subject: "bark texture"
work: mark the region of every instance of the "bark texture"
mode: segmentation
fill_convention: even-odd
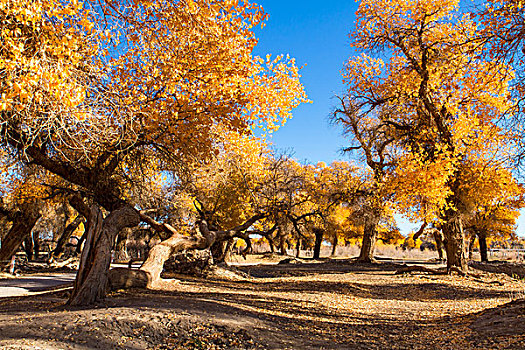
[[[445,240],[445,246],[447,257],[447,269],[450,270],[454,267],[464,272],[468,272],[467,255],[466,248],[467,244],[464,232],[461,218],[457,215],[451,215],[449,219],[442,225],[442,229]]]
[[[140,217],[145,222],[149,224],[153,229],[167,233],[171,233],[171,237],[159,243],[150,250],[147,258],[141,267],[139,273],[133,272],[128,276],[124,271],[115,272],[115,277],[118,277],[119,282],[111,282],[111,287],[126,286],[135,286],[134,281],[141,283],[147,279],[147,288],[153,288],[162,282],[161,275],[166,261],[175,254],[186,250],[197,249],[209,249],[215,241],[225,241],[235,237],[243,238],[247,243],[247,250],[251,247],[248,235],[245,231],[256,221],[263,217],[262,215],[255,215],[244,223],[230,230],[210,231],[205,220],[200,221],[197,226],[197,234],[193,236],[184,236],[177,232],[171,225],[164,223],[160,223],[141,212]]]
[[[2,245],[0,249],[0,261],[8,261],[14,255],[25,239],[29,237],[33,228],[41,216],[39,204],[33,204],[25,207],[21,210],[14,213],[12,218],[13,224],[7,234],[2,241]]]
[[[125,205],[113,211],[104,219],[101,210],[95,206],[91,206],[88,222],[88,227],[86,239],[82,252],[79,269],[72,294],[68,302],[71,305],[90,305],[104,298],[109,286],[108,272],[111,261],[111,249],[119,232],[126,227],[130,227],[137,226],[140,222],[140,218],[138,212],[130,206]]]
[[[363,235],[362,245],[360,255],[357,260],[359,262],[369,263],[373,262],[373,256],[376,242],[377,238],[377,228],[378,220],[371,220],[365,223]]]

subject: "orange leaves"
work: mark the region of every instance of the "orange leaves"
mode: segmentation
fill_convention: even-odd
[[[187,151],[189,147],[180,143],[170,144],[174,139],[184,141],[186,133],[191,134],[197,145],[211,144],[210,140],[206,141],[218,124],[228,130],[243,133],[249,132],[249,128],[260,127],[270,130],[276,129],[289,118],[291,109],[306,100],[294,60],[280,56],[272,60],[265,61],[251,54],[256,41],[251,28],[266,17],[261,8],[248,2],[191,0],[176,2],[158,2],[157,6],[152,6],[150,1],[146,10],[125,8],[129,16],[122,25],[127,28],[126,34],[133,44],[123,50],[121,44],[118,48],[124,53],[114,63],[111,84],[113,90],[122,91],[133,112],[139,116],[149,138],[163,143],[165,147]],[[202,147],[200,156],[210,151]]]
[[[87,67],[86,63],[97,50],[91,39],[93,25],[82,5],[77,1],[32,0],[28,1],[6,0],[0,6],[0,19],[3,24],[0,30],[0,70],[5,72],[0,89],[1,96],[0,111],[4,111],[1,121],[23,129],[24,141],[19,141],[22,145],[35,143],[41,136],[47,137],[56,132],[57,124],[61,124],[58,132],[67,132],[63,127],[64,116],[71,112],[70,118],[74,118],[75,113],[85,101],[86,95],[85,75]]]
[[[355,40],[352,45],[365,49],[369,49],[380,48],[384,45],[388,47],[394,46],[390,40],[393,34],[402,34],[406,28],[411,28],[416,29],[418,25],[422,25],[429,22],[438,22],[446,18],[458,7],[459,1],[455,0],[430,1],[412,0],[408,1],[404,0],[399,0],[389,1],[387,5],[383,1],[377,0],[365,0],[360,2],[359,8],[357,12],[357,27],[360,29],[353,34]],[[407,42],[414,39],[409,36],[404,37]]]
[[[444,210],[448,209],[447,199],[452,193],[449,185],[454,176],[458,161],[450,152],[443,151],[431,162],[425,161],[425,156],[419,153],[408,153],[398,159],[396,163],[396,167],[386,182],[385,192],[395,193],[395,200],[399,211],[414,221],[418,221],[431,222],[440,217]]]
[[[343,77],[347,90],[339,120],[361,150],[374,173],[378,191],[384,195],[390,193],[401,211],[414,220],[439,221],[446,212],[470,213],[481,205],[492,202],[499,186],[490,186],[498,177],[497,173],[509,169],[506,160],[513,150],[508,145],[513,135],[499,123],[514,102],[509,99],[509,89],[514,73],[508,65],[486,57],[478,40],[478,24],[466,15],[459,15],[459,1],[388,1],[363,0],[357,13],[357,31],[352,35],[355,47],[389,57],[386,61],[363,54],[353,58],[347,63]]]

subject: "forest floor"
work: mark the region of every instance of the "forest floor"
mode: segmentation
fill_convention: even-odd
[[[477,277],[440,276],[421,273],[395,274],[399,266],[391,263],[355,264],[347,260],[306,261],[298,264],[277,264],[272,259],[255,261],[261,264],[238,267],[252,277],[237,280],[185,278],[180,281],[166,281],[161,291],[139,289],[114,292],[103,302],[91,308],[70,308],[65,306],[68,294],[64,291],[41,295],[0,299],[0,349],[6,349],[481,349],[525,349],[525,281],[505,275],[473,270]]]

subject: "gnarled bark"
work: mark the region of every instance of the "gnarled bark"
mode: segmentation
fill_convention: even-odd
[[[147,258],[141,267],[139,273],[134,272],[127,276],[125,271],[121,269],[114,273],[115,281],[111,281],[112,288],[122,288],[134,286],[135,281],[140,284],[144,284],[144,277],[147,281],[147,287],[152,288],[162,282],[161,275],[164,267],[164,263],[174,254],[185,250],[194,249],[209,249],[213,243],[219,240],[222,241],[237,237],[244,239],[248,245],[247,249],[250,249],[250,241],[248,235],[245,231],[256,221],[263,217],[262,215],[255,215],[244,223],[230,230],[210,231],[205,220],[200,221],[197,226],[198,234],[194,236],[184,236],[178,233],[171,225],[164,223],[160,223],[151,218],[143,213],[140,214],[141,219],[156,230],[171,233],[171,237],[159,243],[150,250]]]
[[[445,246],[447,257],[447,268],[450,272],[452,266],[466,273],[468,269],[466,247],[466,241],[460,216],[452,213],[442,226],[442,230],[445,238]]]
[[[86,239],[82,252],[79,269],[72,294],[68,302],[71,305],[87,305],[92,304],[104,298],[108,289],[109,282],[107,273],[109,269],[111,261],[111,249],[118,233],[126,227],[130,227],[137,226],[140,222],[139,213],[129,205],[125,205],[109,213],[106,218],[103,218],[101,210],[94,205],[90,207],[90,212],[88,218],[88,227]]]

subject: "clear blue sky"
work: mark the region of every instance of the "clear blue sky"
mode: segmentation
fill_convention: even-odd
[[[255,54],[265,56],[268,52],[273,55],[288,54],[296,59],[298,66],[306,65],[301,72],[302,76],[301,80],[312,103],[302,105],[293,111],[294,117],[272,135],[271,140],[277,149],[293,151],[296,159],[313,163],[321,161],[328,163],[338,159],[348,159],[340,151],[347,143],[341,133],[341,128],[329,124],[329,116],[338,103],[333,96],[340,95],[343,89],[341,74],[344,62],[356,53],[351,49],[348,35],[355,25],[356,2],[347,0],[324,1],[321,7],[318,1],[276,0],[260,0],[256,2],[263,6],[269,17],[265,27],[256,32],[259,42]],[[398,224],[404,234],[419,226],[398,217]]]
[[[339,152],[347,143],[341,134],[341,129],[328,123],[328,118],[337,103],[333,96],[341,94],[343,88],[341,74],[344,62],[355,53],[349,45],[350,41],[348,34],[355,28],[355,13],[359,4],[351,0],[330,0],[322,2],[311,0],[254,0],[263,7],[269,15],[265,28],[255,31],[259,41],[255,53],[264,57],[268,52],[273,55],[288,54],[296,59],[298,66],[306,65],[301,72],[302,76],[301,80],[312,103],[302,105],[293,112],[294,117],[272,135],[271,140],[277,149],[293,151],[296,159],[313,163],[321,161],[329,163],[334,160],[347,158]],[[419,226],[397,217],[398,225],[405,235]],[[525,229],[525,216],[523,212],[518,221],[518,233],[523,236]]]
[[[296,59],[298,67],[307,64],[301,71],[302,76],[301,80],[312,103],[302,105],[293,112],[294,117],[271,137],[276,148],[283,150],[294,149],[297,160],[306,160],[313,163],[320,161],[329,162],[343,157],[339,151],[346,144],[338,127],[328,125],[328,117],[336,103],[333,97],[342,91],[341,72],[344,62],[353,54],[349,44],[348,34],[354,25],[357,6],[356,2],[345,0],[335,0],[323,2],[321,7],[319,1],[275,0],[258,0],[258,4],[262,5],[270,17],[264,29],[256,31],[259,42],[255,53],[262,56],[269,52],[273,55],[288,54]]]

